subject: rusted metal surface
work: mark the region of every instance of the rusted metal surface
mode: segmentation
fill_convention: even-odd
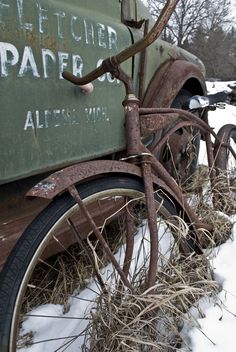
[[[178,120],[179,116],[178,114],[157,114],[153,113],[153,114],[142,115],[140,116],[140,120],[141,136],[145,136],[163,129],[170,125],[170,124],[174,123]]]
[[[160,113],[167,113],[166,117],[169,124],[164,127],[161,134],[149,148],[154,155],[159,156],[160,160],[168,172],[181,183],[184,183],[190,177],[191,169],[191,164],[194,160],[195,155],[194,134],[200,130],[204,133],[206,131],[211,132],[207,123],[205,123],[197,116],[191,113],[183,111],[183,110],[167,108],[163,109],[155,108],[140,108],[141,120],[148,118],[148,113],[154,112],[151,119],[153,128],[155,124],[159,130],[159,116],[154,113],[160,110]],[[161,125],[164,119],[164,118],[160,120]],[[147,115],[142,115],[146,112]],[[155,117],[156,119],[156,125],[155,123]]]
[[[211,139],[211,134],[206,132],[204,136],[205,138],[206,147],[208,163],[209,171],[209,175],[212,189],[214,189],[215,178],[216,174],[214,166],[214,162],[213,145]],[[205,115],[204,117],[204,121],[208,126],[209,124],[207,115]]]
[[[190,126],[194,126],[200,130],[205,137],[206,146],[208,159],[208,164],[210,172],[210,176],[212,185],[212,190],[214,188],[215,169],[214,171],[215,160],[213,152],[213,145],[210,136],[212,135],[215,139],[215,144],[219,146],[220,143],[222,143],[221,136],[215,133],[213,129],[209,125],[207,116],[205,116],[203,120],[199,117],[192,113],[188,111],[178,109],[170,108],[140,108],[140,114],[144,116],[149,113],[150,114],[154,113],[155,114],[159,113],[162,114],[179,114],[179,119],[188,121]],[[168,140],[171,134],[173,138],[173,132],[178,129],[175,125],[170,131],[166,133],[163,140],[159,141],[162,146],[166,140]],[[236,157],[236,153],[235,152],[230,145],[226,145],[231,153]],[[184,121],[183,124],[177,125],[179,128],[185,125]],[[173,145],[172,148],[173,152],[177,145]],[[158,150],[160,145],[157,145]],[[218,159],[220,161],[220,155]],[[189,124],[187,122],[186,126]],[[181,143],[180,146],[181,149]]]
[[[199,125],[193,122],[187,121],[182,121],[179,118],[174,124],[172,123],[168,130],[163,133],[161,137],[154,145],[149,148],[153,155],[158,155],[158,153],[162,151],[162,155],[161,159],[162,163],[166,169],[172,176],[175,175],[178,177],[178,180],[184,183],[185,180],[189,178],[188,166],[191,162],[192,155],[196,154],[195,153],[195,147],[193,144],[193,139],[194,137],[192,131],[193,127],[199,129]]]
[[[123,271],[125,276],[128,277],[129,272],[132,261],[132,259],[134,248],[134,238],[136,231],[135,223],[133,212],[133,205],[131,204],[127,204],[125,210],[126,214],[126,244],[124,262],[123,267]]]
[[[141,142],[140,125],[139,118],[139,100],[134,97],[136,96],[128,96],[124,103],[125,114],[126,118],[125,122],[126,126],[126,131],[127,151],[127,155],[130,156],[134,155],[139,154],[140,150]]]
[[[139,111],[141,115],[150,114],[174,114],[178,114],[180,119],[183,120],[191,121],[196,124],[197,124],[199,128],[211,134],[217,139],[217,135],[209,125],[196,115],[188,111],[174,108],[140,108]]]
[[[77,164],[61,170],[49,176],[49,177],[35,185],[27,194],[28,196],[39,197],[47,199],[53,199],[57,195],[66,191],[69,186],[80,183],[82,181],[86,181],[95,177],[100,177],[104,175],[115,173],[120,174],[127,174],[135,176],[142,178],[142,173],[140,167],[126,162],[119,161],[103,160],[94,161]],[[159,188],[164,190],[166,194],[175,199],[175,195],[169,187],[159,178],[154,174],[152,176],[154,185]],[[144,149],[144,152],[150,154],[150,152],[146,149]]]
[[[216,139],[214,149],[214,155],[215,165],[217,169],[220,169],[225,170],[227,166],[227,162],[226,158],[227,150],[231,153],[235,159],[236,161],[236,154],[232,147],[229,144],[228,138],[230,134],[231,136],[235,142],[236,144],[236,126],[231,124],[227,124],[220,129],[217,134],[218,139]]]
[[[10,202],[0,206],[0,212],[0,270],[3,265],[5,261],[12,249],[15,244],[25,229],[33,220],[39,213],[39,212],[49,204],[49,200],[39,199],[35,199],[35,201],[29,200],[22,196],[15,202]]]
[[[114,201],[110,199],[104,199],[100,201],[99,207],[94,203],[89,204],[87,207],[88,212],[90,213],[92,217],[94,222],[98,228],[104,225],[105,221],[124,205],[123,200],[118,200]],[[57,232],[57,236],[58,242],[53,241],[49,244],[44,252],[44,259],[49,257],[55,254],[60,253],[70,246],[77,242],[77,239],[74,235],[74,231],[71,231],[71,228],[65,223]],[[79,231],[80,237],[82,241],[86,239],[88,235],[92,230],[91,226],[81,209],[78,209],[76,213],[69,218],[74,227]]]
[[[141,102],[143,100],[144,90],[145,78],[146,70],[147,56],[147,52],[146,47],[141,53],[140,69],[139,78],[139,92],[138,97]],[[144,26],[144,36],[146,36],[148,32],[149,26],[149,20],[146,20]]]
[[[177,198],[180,205],[182,206],[188,217],[189,218],[184,220],[191,220],[190,223],[195,229],[195,230],[199,228],[209,229],[209,227],[205,224],[199,221],[199,220],[193,209],[190,207],[181,190],[178,185],[172,177],[170,177],[169,173],[159,161],[153,157],[152,160],[152,166],[156,173],[162,178],[175,194],[175,198]],[[195,233],[194,238],[189,241],[193,243],[191,244],[194,249],[198,254],[202,254],[202,249],[201,251],[200,245]]]
[[[195,213],[190,207],[185,199],[183,194],[181,190],[175,181],[170,175],[156,158],[152,156],[151,160],[152,166],[155,170],[157,174],[165,183],[173,193],[171,193],[175,195],[174,198],[178,199],[179,204],[182,204],[192,222],[196,224],[200,222],[199,221]],[[193,123],[199,124],[200,128],[205,128],[209,132],[213,132],[208,125],[198,117],[193,114],[189,112],[178,109],[164,108],[165,109],[145,108],[141,108],[139,111],[141,115],[147,113],[170,113],[179,114],[185,118],[189,121],[193,120]],[[129,127],[132,132],[135,127],[136,128],[135,124],[137,124],[136,118],[136,110],[134,116],[126,113],[126,124],[129,119]],[[127,144],[127,150],[134,141],[132,141],[133,136],[132,133],[128,135]],[[131,150],[137,153],[141,151],[145,153],[150,152],[143,146],[139,151],[138,145],[136,145],[136,150]],[[129,108],[129,101],[127,101],[125,107],[127,112]],[[196,238],[196,245],[197,251],[201,252],[200,247],[199,249]]]
[[[156,223],[156,217],[157,217],[155,204],[153,184],[152,181],[152,177],[151,160],[150,156],[142,156],[141,163],[145,188],[145,192],[147,212],[147,218],[149,226],[150,234],[150,261],[149,266],[148,279],[147,283],[149,288],[154,286],[156,281],[156,276],[158,260],[158,231]]]
[[[6,209],[1,208],[0,227],[0,270],[13,247],[22,234],[25,229],[41,211],[49,204],[49,200],[37,198],[32,200],[23,197],[20,201],[21,206],[17,209],[14,207]],[[98,226],[102,226],[105,220],[124,204],[117,202],[116,200],[116,204],[108,200],[103,200],[103,205],[101,208],[89,206],[90,211],[93,215],[94,220]],[[63,242],[65,249],[75,242],[75,239],[68,227],[62,227],[58,234],[58,238],[63,237]],[[83,216],[78,216],[74,221],[74,225],[79,228],[83,240],[86,237],[89,230],[87,221]],[[62,247],[54,241],[48,246],[47,253],[45,250],[44,254],[46,257],[62,251]]]
[[[198,127],[198,125],[197,124],[192,122],[184,121],[185,122],[181,122],[177,123],[166,133],[164,135],[155,145],[151,150],[151,152],[155,155],[159,152],[162,147],[166,144],[170,137],[172,135],[177,131],[182,128],[189,127],[194,127],[192,126]],[[187,143],[188,141],[188,134],[186,137],[186,132],[185,132],[183,137],[179,138],[182,142]],[[175,143],[172,148],[171,148],[173,152],[175,152],[174,147],[175,147]],[[179,146],[177,145],[182,143],[177,141],[176,141],[176,146]]]
[[[213,152],[214,156],[214,161],[215,169],[214,169],[216,176],[220,176],[221,183],[217,182],[213,177],[212,181],[211,181],[215,191],[214,193],[213,202],[217,209],[224,212],[227,207],[225,199],[225,193],[230,194],[229,190],[232,190],[232,193],[235,193],[235,176],[236,158],[236,154],[231,145],[231,141],[236,142],[236,125],[228,124],[221,127],[217,134],[219,140],[216,139]],[[234,162],[232,161],[232,157],[234,158]]]
[[[100,175],[112,173],[127,173],[139,176],[141,176],[141,172],[137,166],[125,163],[119,161],[103,160],[97,161],[92,161],[74,165],[67,168],[61,170],[51,175],[47,178],[34,186],[27,194],[28,196],[39,197],[50,199],[54,198],[58,194],[63,192],[70,186],[78,183],[92,178]]]
[[[157,72],[150,83],[146,92],[142,105],[144,107],[169,107],[184,85],[187,81],[192,80],[194,85],[194,81],[196,85],[194,88],[194,94],[204,94],[206,91],[205,80],[203,75],[197,66],[191,63],[187,62],[183,60],[169,60],[169,62],[165,63]]]
[[[176,132],[182,131],[178,133],[173,133],[167,132],[167,137],[169,133],[169,135],[167,147],[172,156],[167,160],[163,162],[165,167],[171,175],[174,167],[180,180],[184,180],[188,177],[187,172],[187,167],[190,161],[190,155],[187,155],[186,151],[191,145],[191,141],[193,137],[191,133],[191,129],[183,128],[181,129],[176,129]],[[191,153],[194,151],[188,151]]]

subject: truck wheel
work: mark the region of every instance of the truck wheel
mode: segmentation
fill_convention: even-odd
[[[177,182],[182,184],[190,180],[197,167],[200,143],[200,131],[193,127],[186,127],[178,130],[170,137],[168,142],[163,149],[160,156],[162,163],[167,170],[177,181]],[[178,95],[174,100],[171,107],[182,109],[186,102],[192,95],[188,90],[182,89]]]

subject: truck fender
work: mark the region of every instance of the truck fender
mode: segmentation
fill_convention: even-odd
[[[184,60],[170,60],[161,66],[157,71],[151,80],[145,94],[142,105],[144,107],[170,107],[174,99],[178,94],[180,90],[184,87],[188,90],[194,94],[206,94],[206,89],[205,80],[203,74],[197,66],[191,63]]]
[[[117,173],[118,174],[128,174],[137,177],[142,178],[141,169],[135,165],[119,161],[109,160],[95,160],[73,165],[60,170],[52,174],[43,180],[38,183],[32,188],[27,192],[27,196],[34,197],[39,197],[47,199],[52,199],[56,196],[66,191],[69,186],[83,182],[88,180],[94,178],[104,175]],[[173,192],[169,189],[165,183],[156,177],[153,177],[153,182],[163,189],[167,193],[175,199]]]

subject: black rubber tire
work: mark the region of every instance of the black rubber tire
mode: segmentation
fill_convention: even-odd
[[[228,124],[221,127],[217,134],[218,138],[215,141],[214,153],[214,157],[216,176],[215,183],[213,191],[214,193],[214,197],[213,199],[215,208],[229,215],[235,214],[236,209],[235,205],[236,197],[236,160],[234,156],[226,145],[230,145],[232,149],[236,152],[236,125]]]
[[[0,352],[15,352],[14,340],[12,347],[10,343],[12,335],[11,326],[16,303],[19,305],[21,304],[21,298],[17,297],[24,291],[24,287],[20,289],[22,283],[29,270],[34,269],[34,255],[42,244],[47,235],[54,225],[68,210],[72,208],[75,203],[70,194],[65,194],[55,199],[30,225],[23,234],[10,255],[1,273],[0,282]],[[118,195],[121,190],[127,190],[127,194],[132,194],[133,191],[143,193],[143,184],[141,180],[126,176],[121,176],[117,175],[94,180],[85,183],[77,187],[80,195],[82,199],[95,195],[99,192],[111,190]],[[178,215],[174,205],[170,198],[165,196],[164,193],[158,192],[156,195],[156,201],[162,204],[160,208],[164,210],[163,213],[167,213],[174,216]],[[190,247],[189,252],[194,251]],[[27,282],[23,285],[27,286]]]
[[[220,140],[220,141],[216,140],[215,145],[214,151],[215,161],[215,165],[218,170],[229,171],[228,168],[228,164],[230,153],[229,149],[221,144],[230,144],[231,138],[236,144],[236,125],[231,124],[227,124],[227,125],[222,126],[218,132],[217,135]]]

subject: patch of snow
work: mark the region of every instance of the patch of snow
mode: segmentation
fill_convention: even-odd
[[[215,249],[214,254],[211,259],[216,281],[221,285],[222,289],[216,297],[201,299],[198,304],[198,309],[192,308],[189,312],[195,320],[195,324],[189,324],[185,326],[182,332],[189,341],[189,348],[183,348],[179,351],[206,352],[232,352],[236,350],[236,259],[236,226],[234,225],[232,231],[232,238],[225,243]],[[213,127],[216,133],[223,124],[236,124],[236,107],[226,104],[226,108],[217,110],[209,113],[209,124]],[[214,93],[219,91],[228,89],[228,82],[208,82],[207,86],[210,93]],[[201,144],[200,158],[201,162],[206,163],[206,153],[204,148]],[[231,216],[232,223],[236,223],[236,216]]]

